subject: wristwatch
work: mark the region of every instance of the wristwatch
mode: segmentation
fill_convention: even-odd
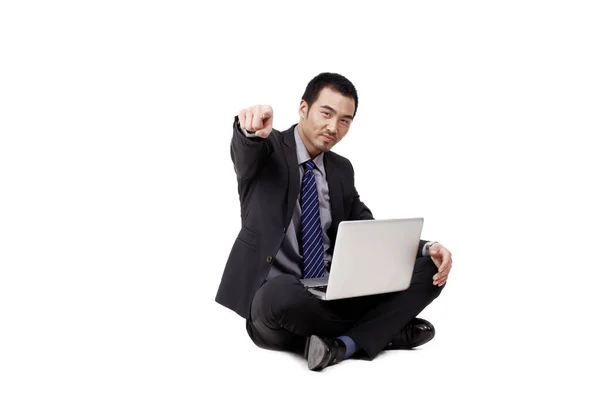
[[[430,247],[434,244],[439,242],[434,241],[432,242],[427,242],[424,247],[424,256],[430,256]]]

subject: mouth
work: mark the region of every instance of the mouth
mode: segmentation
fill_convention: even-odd
[[[335,142],[335,139],[332,137],[328,135],[324,134],[323,133],[323,138],[326,143],[331,143]]]

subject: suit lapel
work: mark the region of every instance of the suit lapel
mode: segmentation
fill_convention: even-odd
[[[298,161],[296,149],[296,145],[294,135],[294,125],[289,129],[282,133],[284,146],[283,146],[285,158],[288,166],[288,193],[287,197],[286,220],[285,218],[286,223],[291,220],[294,208],[300,192],[300,185]]]

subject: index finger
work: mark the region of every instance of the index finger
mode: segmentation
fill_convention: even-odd
[[[272,111],[269,107],[265,107],[262,111],[261,115],[263,119],[263,120],[272,117]]]
[[[443,273],[447,268],[449,264],[449,262],[446,258],[446,260],[444,260],[438,269],[438,273]]]

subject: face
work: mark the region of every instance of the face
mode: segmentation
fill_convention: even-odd
[[[312,105],[309,111],[307,102],[302,100],[299,110],[300,120],[298,126],[299,133],[309,153],[312,158],[316,157],[319,153],[328,151],[346,135],[353,120],[353,116],[355,108],[355,103],[353,98],[344,96],[328,87],[321,90],[318,98]]]

